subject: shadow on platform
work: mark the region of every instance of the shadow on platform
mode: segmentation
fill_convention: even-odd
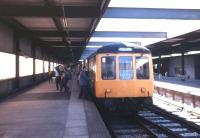
[[[15,97],[14,99],[10,99],[9,102],[24,101],[31,101],[46,100],[68,100],[70,98],[70,94],[63,92],[43,92],[39,93],[26,93],[22,95]]]

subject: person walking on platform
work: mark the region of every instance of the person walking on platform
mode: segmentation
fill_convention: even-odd
[[[85,65],[80,73],[79,81],[80,91],[78,99],[79,98],[83,98],[84,95],[85,99],[88,99],[88,95],[87,92],[88,94],[88,90],[87,87],[88,89],[88,84],[89,78],[87,74],[86,75],[86,70]]]
[[[49,84],[52,83],[53,83],[53,73],[54,72],[50,71],[49,70],[48,75]]]
[[[86,96],[89,101],[90,98],[91,89],[90,84],[90,75],[89,71],[86,71],[86,75],[88,76],[87,87],[87,91]]]
[[[59,90],[60,87],[61,77],[60,65],[61,66],[60,64],[59,66],[55,67],[55,78],[56,76],[55,81],[57,90]]]
[[[70,73],[70,68],[66,68],[68,69],[65,69],[62,75],[61,80],[61,86],[60,91],[62,92],[63,87],[65,90],[65,92],[69,92],[70,91],[68,86],[67,85],[68,81],[71,80],[72,76],[71,71]]]

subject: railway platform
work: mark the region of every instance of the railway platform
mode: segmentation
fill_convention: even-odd
[[[75,76],[69,83],[71,91],[71,95],[56,90],[55,84],[49,84],[47,81],[17,96],[9,98],[6,100],[0,103],[0,114],[1,118],[0,123],[0,137],[3,138],[102,138],[102,137],[106,138],[110,136],[100,116],[98,111],[93,103],[94,102],[78,99],[79,90]]]
[[[200,81],[198,80],[193,80],[187,79],[183,81],[181,78],[175,77],[164,77],[162,76],[161,78],[155,77],[154,85],[155,87],[155,95],[164,97],[171,100],[172,103],[174,100],[174,104],[187,108],[191,110],[195,110],[196,112],[200,113]]]

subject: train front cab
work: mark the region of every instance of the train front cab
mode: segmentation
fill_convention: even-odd
[[[96,71],[95,92],[96,98],[115,99],[129,98],[134,99],[145,100],[143,101],[151,100],[153,93],[153,74],[152,59],[150,54],[138,54],[122,53],[118,54],[110,53],[111,54],[105,53],[107,54],[97,54],[96,57]]]

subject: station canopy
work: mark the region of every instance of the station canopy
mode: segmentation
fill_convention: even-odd
[[[153,54],[154,55],[170,53],[174,51],[183,51],[197,49],[200,41],[199,35],[200,23],[200,13],[199,0],[136,0],[0,0],[0,23],[5,22],[3,23],[13,28],[15,34],[23,38],[25,37],[30,39],[33,43],[33,45],[41,47],[56,59],[63,61],[72,62],[85,59],[100,47],[112,42],[130,42],[137,45],[149,47]]]
[[[78,61],[85,47],[101,16],[104,10],[107,6],[110,0],[0,0],[0,23],[3,23],[11,27],[15,35],[20,38],[27,38],[32,41],[34,46],[38,46],[43,48],[47,52],[55,59],[62,61],[71,62]]]
[[[129,42],[133,43],[137,45],[149,47],[152,52],[153,56],[157,56],[161,54],[170,54],[180,52],[186,52],[192,50],[199,50],[198,42],[200,42],[200,13],[199,0],[165,0],[167,1],[159,0],[111,0],[95,30],[86,46],[86,47],[80,59],[80,61],[85,59],[97,50],[98,48],[113,42]]]

